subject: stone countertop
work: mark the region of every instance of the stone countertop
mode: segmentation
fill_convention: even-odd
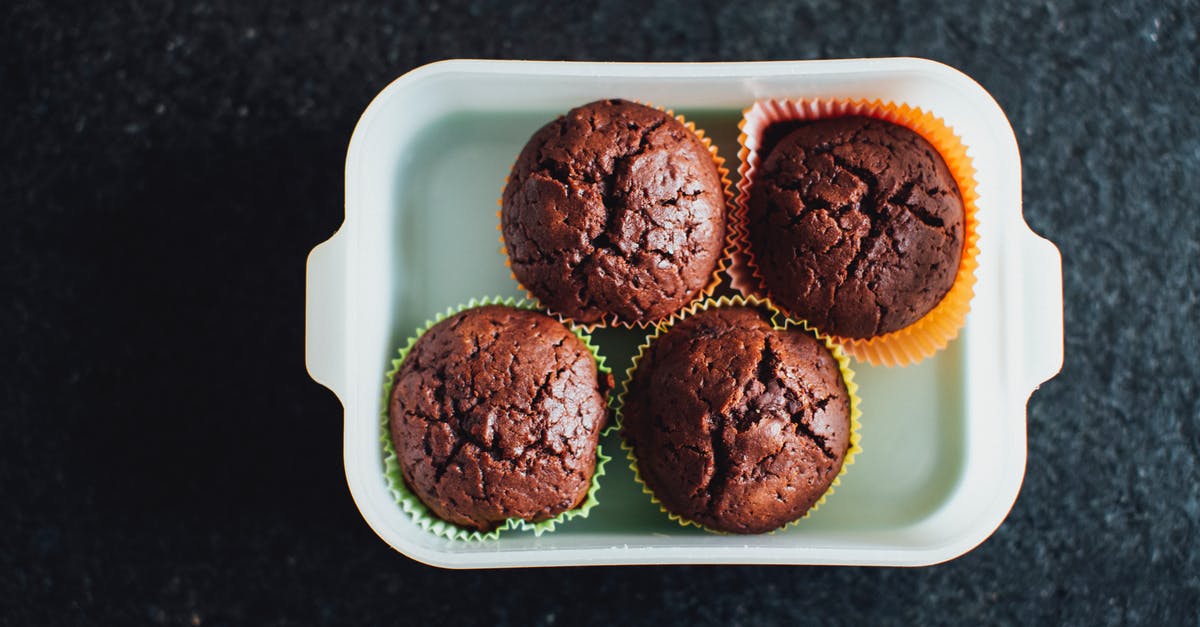
[[[532,3],[416,3],[384,9],[337,2],[213,2],[97,3],[70,11],[58,2],[10,2],[3,10],[0,137],[10,159],[0,173],[6,226],[0,230],[0,344],[4,360],[0,448],[0,615],[16,624],[437,624],[460,620],[500,625],[613,623],[751,625],[816,620],[826,624],[1196,624],[1200,606],[1200,171],[1200,71],[1197,2],[970,3],[920,0],[869,8],[853,3],[574,3],[549,10]],[[363,524],[342,476],[338,401],[308,378],[303,366],[304,258],[341,221],[342,169],[347,140],[361,110],[387,81],[422,63],[453,57],[625,60],[744,60],[897,56],[929,57],[960,68],[990,91],[1008,114],[1022,148],[1026,219],[1061,248],[1064,258],[1066,365],[1028,404],[1029,455],[1024,487],[1006,523],[980,548],[945,565],[919,569],[712,567],[608,568],[473,572],[441,572],[398,556]]]

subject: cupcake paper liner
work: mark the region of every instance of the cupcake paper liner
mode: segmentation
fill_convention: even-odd
[[[462,311],[486,305],[500,305],[522,309],[542,311],[535,303],[522,299],[494,297],[483,297],[448,309],[427,321],[404,343],[386,376],[383,392],[380,427],[385,481],[392,497],[419,527],[438,536],[453,540],[479,541],[496,539],[505,530],[520,530],[531,531],[537,536],[554,530],[558,524],[574,518],[585,518],[598,503],[597,494],[600,488],[600,479],[605,473],[605,464],[612,459],[604,454],[599,443],[596,450],[596,466],[585,498],[581,504],[550,519],[534,523],[511,517],[495,529],[485,532],[464,528],[438,518],[405,484],[390,433],[388,409],[395,377],[407,355],[421,336],[438,323]],[[587,333],[577,326],[567,325],[570,329],[585,345],[595,358],[598,371],[602,374],[610,374],[611,370]]]
[[[718,154],[718,148],[706,134],[704,130],[696,127],[695,123],[687,120],[684,115],[678,115],[672,110],[646,102],[634,101],[639,104],[657,109],[675,118],[697,137],[711,154],[719,174],[724,201],[725,227],[724,247],[720,258],[712,273],[709,281],[689,305],[710,298],[721,281],[721,273],[727,273],[729,262],[736,248],[736,242],[731,224],[734,194],[732,182],[729,177],[730,171],[726,164],[726,159]],[[579,323],[567,316],[542,305],[542,310],[566,324],[582,328],[585,332],[590,333],[597,328],[609,328],[646,329],[657,325],[669,318],[648,321],[630,322],[619,321],[615,317],[588,324]],[[527,295],[527,299],[540,304],[535,295],[522,285],[513,272],[503,236],[501,210],[496,210],[497,228],[501,233],[498,239],[501,245],[499,250],[504,259],[505,266],[510,269],[510,276],[517,284],[519,289]],[[503,206],[503,197],[497,200],[497,206]],[[504,179],[504,186],[508,183],[508,175]]]
[[[620,432],[623,422],[622,412],[628,387],[646,350],[659,338],[677,323],[696,313],[712,308],[741,306],[762,308],[771,313],[770,323],[775,329],[784,330],[798,328],[813,335],[824,344],[838,363],[849,398],[851,432],[848,447],[840,470],[824,494],[800,517],[768,532],[772,534],[798,524],[817,510],[835,490],[861,450],[861,401],[848,357],[840,345],[833,342],[829,336],[821,334],[803,321],[793,321],[768,300],[754,296],[723,296],[715,299],[710,298],[693,304],[673,315],[655,329],[638,348],[630,366],[627,370],[614,404],[615,424],[610,428]],[[671,520],[684,527],[693,526],[715,534],[729,535],[723,531],[712,529],[668,510],[645,482],[640,473],[636,453],[622,435],[621,444],[635,479],[644,494]]]
[[[975,169],[962,141],[943,120],[919,108],[876,100],[803,99],[799,100],[760,100],[745,110],[739,128],[739,176],[731,230],[735,246],[728,272],[733,287],[744,295],[768,295],[749,244],[747,221],[749,193],[762,158],[759,154],[767,128],[774,123],[856,115],[872,117],[908,127],[929,142],[943,158],[958,186],[964,205],[964,246],[959,268],[951,288],[937,305],[916,322],[896,331],[866,339],[830,336],[857,360],[876,365],[903,366],[917,363],[941,350],[956,336],[964,325],[974,291],[978,252],[978,226]]]

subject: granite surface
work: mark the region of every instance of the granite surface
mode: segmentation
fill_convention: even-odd
[[[753,625],[819,619],[826,624],[1200,624],[1200,175],[1199,7],[1196,2],[1011,2],[904,1],[893,3],[562,3],[551,10],[533,3],[432,2],[373,7],[334,2],[6,2],[0,12],[0,145],[4,145],[0,245],[0,624],[440,624],[455,620],[502,625],[615,623]],[[1029,457],[1024,487],[1010,517],[987,543],[957,561],[924,569],[700,567],[451,572],[425,567],[395,554],[367,528],[350,499],[341,467],[339,404],[303,370],[304,255],[340,224],[344,148],[357,117],[378,89],[409,68],[444,57],[637,60],[800,59],[893,55],[928,56],[965,70],[993,94],[1009,115],[1022,148],[1026,216],[1033,228],[1059,244],[1065,263],[1066,362],[1061,374],[1034,395],[1028,407]]]

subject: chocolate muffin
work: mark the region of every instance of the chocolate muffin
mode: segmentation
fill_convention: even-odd
[[[389,428],[406,486],[440,518],[466,528],[488,531],[512,517],[532,522],[548,519],[579,505],[586,497],[595,467],[598,438],[606,419],[606,393],[612,382],[608,374],[601,380],[592,352],[569,329],[543,313],[490,304],[461,312],[428,329],[410,350],[395,376],[389,404]]]
[[[850,443],[850,400],[838,363],[824,345],[804,330],[775,330],[758,309],[744,307],[726,307],[704,311],[680,321],[648,348],[629,382],[622,409],[622,433],[637,457],[640,476],[668,511],[712,529],[736,533],[759,533],[773,530],[804,515],[827,490],[840,471]]]
[[[775,303],[793,317],[805,319],[825,333],[852,338],[866,338],[886,334],[912,324],[934,308],[949,291],[955,279],[963,252],[965,211],[960,191],[944,160],[923,137],[903,126],[870,117],[846,116],[779,126],[790,132],[767,150],[750,192],[747,221],[749,242],[764,288]]]
[[[695,299],[710,279],[722,255],[725,232],[725,200],[722,181],[711,154],[699,138],[677,119],[657,109],[622,100],[603,100],[575,108],[537,131],[522,150],[511,172],[502,197],[502,231],[511,268],[518,281],[547,308],[582,323],[636,323],[663,319]]]

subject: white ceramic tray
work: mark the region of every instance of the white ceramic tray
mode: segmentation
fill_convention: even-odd
[[[417,68],[388,85],[365,110],[350,140],[346,166],[345,223],[334,236],[314,249],[307,262],[306,349],[309,374],[336,394],[344,406],[344,466],[351,492],[367,523],[391,546],[414,559],[444,567],[500,567],[557,565],[706,563],[926,565],[958,557],[986,539],[1005,518],[1021,486],[1026,460],[1025,404],[1033,389],[1060,370],[1062,359],[1061,259],[1054,245],[1032,233],[1022,219],[1020,164],[1015,138],[1005,115],[988,93],[961,72],[926,59],[889,59],[746,63],[680,64],[448,61]],[[676,525],[656,509],[634,483],[613,435],[602,442],[613,458],[591,517],[567,523],[551,534],[506,533],[498,541],[477,543],[442,540],[417,528],[389,496],[383,480],[379,427],[383,377],[398,344],[434,313],[479,295],[519,295],[498,250],[495,210],[504,177],[524,142],[537,128],[569,108],[598,98],[623,97],[671,107],[707,130],[735,171],[739,112],[758,98],[822,97],[887,99],[926,108],[945,119],[963,138],[979,174],[980,266],[972,312],[961,336],[937,356],[913,367],[888,369],[856,364],[863,402],[862,453],[828,502],[801,524],[779,533],[757,536],[716,535]],[[611,362],[623,371],[633,344],[627,335],[604,330],[597,335]]]

